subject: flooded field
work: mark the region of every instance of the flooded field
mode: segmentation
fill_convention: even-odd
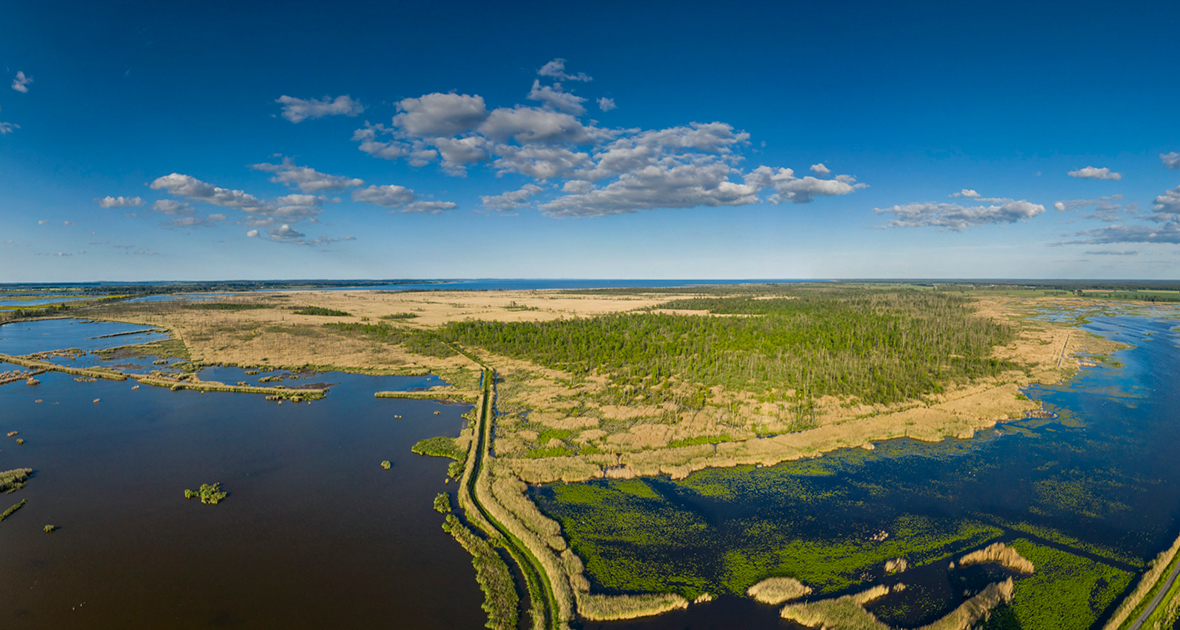
[[[413,389],[441,384],[435,377],[379,377],[329,373],[298,377],[332,385],[324,401],[280,405],[257,395],[174,391],[122,381],[79,382],[68,374],[44,373],[35,387],[21,382],[0,386],[0,430],[20,435],[0,443],[0,470],[32,468],[27,487],[2,498],[27,504],[0,524],[0,628],[311,628],[348,627],[479,628],[485,619],[470,556],[441,529],[443,517],[430,508],[435,495],[454,487],[444,483],[448,461],[411,454],[412,444],[434,435],[457,435],[468,407],[423,400],[373,399],[376,391]],[[144,327],[70,320],[51,320],[0,327],[0,353],[17,354],[72,347],[89,351],[164,338],[156,333],[101,337]],[[52,359],[72,365],[118,364],[129,372],[153,369],[152,357],[103,359],[88,356]],[[229,496],[216,506],[185,500],[184,491],[217,481]],[[283,371],[250,375],[237,368],[205,368],[202,379],[253,382]],[[0,363],[0,372],[21,368]]]
[[[899,440],[767,468],[739,468],[701,471],[681,481],[658,478],[551,485],[533,490],[541,509],[559,520],[597,588],[610,592],[678,592],[692,599],[705,592],[718,597],[712,602],[649,620],[585,625],[589,628],[796,628],[778,617],[779,608],[738,599],[750,585],[770,575],[792,576],[817,589],[811,600],[861,591],[874,584],[907,585],[865,607],[894,627],[913,628],[935,621],[991,582],[1015,576],[1015,599],[992,614],[987,628],[1093,628],[1102,623],[1148,561],[1180,535],[1180,460],[1174,453],[1180,439],[1180,393],[1173,387],[1180,365],[1175,322],[1123,316],[1095,318],[1087,328],[1135,346],[1061,387],[1033,388],[1025,392],[1058,416],[1007,423],[969,439],[930,444]],[[998,541],[1007,542],[1037,566],[1035,574],[1025,577],[986,567],[949,568],[963,554]],[[908,569],[887,576],[884,563],[895,558],[907,559]]]

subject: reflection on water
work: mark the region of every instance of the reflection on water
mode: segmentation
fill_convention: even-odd
[[[485,620],[470,558],[441,528],[442,516],[430,509],[434,495],[454,488],[444,483],[448,461],[411,454],[410,446],[427,436],[459,434],[467,407],[423,400],[374,399],[375,392],[438,385],[435,378],[372,377],[329,372],[314,379],[335,383],[325,401],[280,406],[256,395],[197,393],[108,381],[78,383],[70,375],[46,373],[35,388],[22,383],[0,386],[0,433],[17,430],[26,443],[0,442],[0,471],[25,466],[35,471],[26,488],[0,498],[29,503],[0,525],[0,628],[91,629],[118,628],[480,628]],[[0,352],[16,354],[71,346],[93,348],[132,343],[124,336],[87,342],[87,338],[137,327],[49,320],[25,326],[23,332],[0,326]],[[185,500],[183,490],[218,481],[230,496],[216,507]],[[234,381],[244,372],[236,368],[208,368],[201,378]],[[61,528],[50,535],[41,530],[48,523]]]
[[[678,483],[664,478],[547,486],[533,491],[542,508],[559,519],[597,588],[615,592],[673,590],[693,596],[700,592],[737,594],[766,575],[792,575],[817,588],[824,597],[862,590],[866,584],[904,582],[909,588],[867,607],[884,621],[900,627],[918,627],[942,616],[988,581],[1004,577],[948,568],[950,559],[995,540],[1007,541],[1037,565],[1036,575],[1018,579],[1014,603],[994,613],[989,628],[1085,628],[1099,626],[1145,564],[1180,535],[1180,461],[1174,447],[1180,440],[1180,394],[1173,385],[1180,370],[1180,352],[1168,332],[1175,324],[1135,317],[1096,318],[1089,329],[1137,346],[1113,357],[1123,366],[1088,368],[1068,385],[1030,388],[1027,393],[1061,415],[1056,419],[1030,419],[998,426],[973,438],[925,445],[902,439],[880,444],[874,452],[853,448],[817,459],[758,469],[746,468],[701,471]],[[674,628],[791,627],[778,618],[778,608],[720,598],[712,603],[651,620],[585,625],[589,628],[670,629]],[[907,556],[911,569],[895,576],[884,576],[884,560]]]

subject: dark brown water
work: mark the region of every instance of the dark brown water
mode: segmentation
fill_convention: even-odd
[[[315,380],[337,383],[324,401],[279,406],[254,395],[177,392],[125,382],[78,383],[69,375],[44,374],[38,387],[15,384],[0,387],[0,433],[17,430],[27,443],[0,442],[0,471],[25,466],[35,471],[26,488],[0,498],[4,508],[25,498],[29,503],[0,525],[0,629],[273,628],[481,628],[485,619],[470,557],[440,528],[443,518],[431,509],[432,497],[455,486],[444,484],[447,461],[411,454],[412,444],[433,435],[458,435],[467,407],[428,401],[373,399],[374,391],[420,387],[421,380],[331,373]],[[218,481],[231,495],[216,507],[185,500],[183,490]],[[80,345],[55,334],[47,349]],[[42,530],[47,523],[61,528],[50,535]],[[391,460],[392,470],[382,470],[380,461]],[[96,334],[88,325],[79,339]]]

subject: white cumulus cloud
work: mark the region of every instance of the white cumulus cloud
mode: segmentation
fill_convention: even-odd
[[[845,175],[839,175],[832,179],[818,179],[812,176],[797,178],[792,169],[786,168],[773,169],[763,165],[745,175],[745,182],[760,188],[773,188],[775,192],[769,199],[773,204],[787,201],[798,204],[811,202],[816,196],[836,196],[848,194],[868,186],[855,182],[855,178]]]
[[[1178,187],[1167,191],[1161,195],[1156,197],[1152,209],[1160,213],[1173,214],[1180,214],[1180,185]]]
[[[417,98],[407,98],[399,102],[397,106],[401,113],[393,117],[393,125],[406,135],[412,137],[433,137],[454,136],[474,129],[487,118],[488,113],[482,97],[454,94],[433,93]]]
[[[586,98],[579,97],[573,94],[563,91],[561,84],[557,83],[551,86],[542,86],[539,80],[535,80],[527,99],[540,101],[553,108],[577,116],[585,115],[586,110],[582,103],[586,102]]]
[[[338,96],[334,99],[328,96],[321,99],[301,99],[284,95],[275,101],[282,105],[282,116],[293,123],[298,123],[307,119],[312,119],[335,115],[356,116],[365,110],[364,106],[347,95]]]
[[[1175,170],[1180,168],[1180,152],[1171,152],[1166,154],[1160,154],[1161,163],[1167,168]]]
[[[585,118],[588,99],[567,92],[561,83],[546,85],[536,78],[527,97],[541,106],[517,105],[490,108],[481,95],[434,93],[402,100],[388,125],[367,123],[352,136],[362,150],[372,156],[422,166],[436,161],[445,173],[459,177],[483,163],[502,176],[526,176],[538,182],[498,195],[482,196],[484,207],[511,210],[532,200],[541,181],[551,181],[557,195],[537,207],[550,216],[598,216],[651,209],[746,205],[763,202],[804,204],[821,197],[851,194],[868,186],[850,175],[834,173],[823,163],[810,166],[812,174],[799,178],[792,169],[763,166],[742,168],[750,135],[724,122],[693,123],[660,129],[604,128]],[[411,211],[437,211],[450,202],[407,201],[403,191],[384,206]],[[568,74],[564,60],[554,59],[538,75],[561,81],[590,80],[589,76]],[[382,199],[380,192],[356,191],[354,200]],[[602,112],[615,108],[613,99],[602,98],[597,101]]]
[[[249,212],[256,212],[266,210],[268,205],[258,198],[243,191],[220,188],[197,179],[191,176],[177,173],[158,178],[149,185],[152,190],[163,190],[175,196],[185,197],[225,208],[234,208]]]
[[[480,197],[482,203],[485,207],[499,211],[510,211],[518,208],[526,204],[530,198],[541,192],[542,188],[533,184],[527,184],[519,190],[512,191],[508,191],[499,195]]]
[[[617,105],[613,99],[604,97],[600,97],[597,101],[600,111],[606,112],[617,109]]]
[[[24,93],[28,93],[28,88],[27,86],[33,82],[32,78],[25,75],[24,71],[18,71],[11,85],[12,89],[19,92]]]
[[[95,200],[101,208],[132,207],[137,207],[143,205],[143,199],[137,196],[131,197],[125,197],[121,196],[117,197],[107,196],[106,197]]]
[[[951,194],[950,196],[956,198],[978,198],[982,195],[976,191],[972,189],[968,189],[964,188],[959,192]]]
[[[387,208],[399,208],[416,200],[417,196],[413,190],[397,185],[372,185],[365,189],[354,191],[351,198],[355,201],[367,203]]]
[[[1102,180],[1119,180],[1123,177],[1120,173],[1114,172],[1105,167],[1099,168],[1091,166],[1086,167],[1078,170],[1068,172],[1068,175],[1075,178],[1080,178]]]

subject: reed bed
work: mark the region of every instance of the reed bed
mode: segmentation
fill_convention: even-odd
[[[491,487],[495,500],[506,508],[515,516],[531,531],[542,539],[549,547],[558,552],[563,551],[568,547],[562,534],[560,525],[554,520],[544,516],[532,501],[525,494],[528,486],[510,473],[505,474],[496,474],[492,482]]]
[[[1104,626],[1102,630],[1116,630],[1123,626],[1134,612],[1142,605],[1162,586],[1180,550],[1180,537],[1170,547],[1159,554],[1151,563],[1151,568],[1144,573],[1134,591],[1124,599],[1110,619]]]
[[[265,387],[228,385],[217,383],[183,381],[145,376],[136,376],[135,379],[140,383],[160,387],[168,387],[174,391],[185,390],[217,392],[263,394],[281,399],[288,399],[294,402],[301,402],[307,400],[318,400],[324,398],[327,390],[313,389],[296,389]]]
[[[631,619],[661,614],[673,610],[687,608],[690,602],[678,594],[653,594],[608,596],[577,592],[577,603],[579,615],[589,620],[601,621]]]
[[[887,625],[882,623],[864,609],[865,604],[886,595],[890,592],[889,587],[880,585],[862,592],[837,598],[802,604],[794,604],[784,607],[781,613],[782,617],[809,627],[836,628],[843,630],[891,630]]]
[[[761,581],[747,589],[747,595],[762,603],[777,605],[794,599],[798,599],[811,593],[813,589],[805,585],[796,579],[788,577],[772,577]]]
[[[488,614],[487,628],[494,630],[514,630],[517,624],[519,605],[519,600],[511,572],[505,562],[488,543],[474,534],[452,514],[448,514],[443,529],[452,535],[473,557],[472,562],[476,570],[478,582],[486,598],[482,607]]]
[[[22,499],[20,502],[10,507],[0,514],[0,523],[6,519],[27,503],[27,500]]]
[[[880,585],[857,594],[815,602],[787,605],[782,612],[783,618],[811,627],[832,628],[842,630],[895,630],[890,626],[883,623],[865,609],[864,605],[889,593],[891,588]],[[979,621],[984,619],[998,606],[1011,601],[1014,593],[1014,583],[1011,577],[1002,582],[990,584],[980,592],[963,603],[945,616],[917,630],[969,630]],[[894,592],[904,591],[904,585],[898,584],[893,587]]]
[[[101,368],[73,368],[31,358],[0,354],[0,362],[8,362],[26,367],[86,377],[122,381],[127,380],[127,376],[121,373]]]
[[[1022,556],[1016,549],[1009,547],[1003,543],[995,543],[983,549],[964,555],[959,562],[959,566],[967,566],[972,564],[993,563],[998,564],[1010,570],[1026,575],[1030,575],[1036,571],[1033,563]]]
[[[9,493],[23,488],[27,481],[29,474],[33,472],[31,468],[19,468],[6,471],[0,472],[0,492]]]
[[[441,390],[429,390],[431,391],[413,392],[389,391],[376,392],[373,397],[378,398],[424,399],[441,399],[456,400],[464,402],[475,402],[477,397],[467,392],[461,392]]]
[[[492,476],[490,466],[485,465],[481,467],[475,486],[475,491],[488,515],[502,526],[503,530],[518,543],[539,563],[553,596],[557,609],[552,612],[561,624],[565,624],[573,618],[574,608],[573,593],[565,576],[559,559],[540,536],[518,519],[515,515],[496,499],[492,489]]]
[[[1002,582],[989,584],[985,589],[962,604],[949,614],[918,630],[967,630],[975,625],[979,621],[986,619],[992,610],[1001,604],[1011,602],[1014,591],[1014,584],[1011,577]]]
[[[165,332],[154,328],[152,329],[146,329],[131,331],[107,334],[89,338],[87,339],[94,340],[141,334],[148,333],[158,333]]]

